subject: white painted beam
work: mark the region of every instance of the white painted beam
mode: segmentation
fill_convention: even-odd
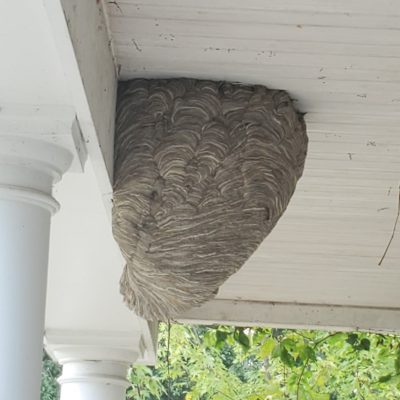
[[[78,119],[91,161],[93,163],[98,185],[107,208],[110,212],[111,206],[113,167],[113,146],[117,83],[117,74],[111,49],[111,43],[101,1],[57,0],[44,0],[45,6],[55,42],[69,86]]]
[[[394,332],[400,332],[400,308],[360,307],[313,304],[262,302],[238,300],[218,300],[213,300],[198,308],[194,308],[179,318],[180,322],[199,324],[222,324],[240,326],[263,326],[280,328],[303,329],[316,329],[336,331],[350,331],[354,330],[383,332],[387,333]]]

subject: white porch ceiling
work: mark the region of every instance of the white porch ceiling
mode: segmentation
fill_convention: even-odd
[[[122,1],[108,2],[109,19],[116,61],[119,66],[121,79],[141,77],[191,77],[254,83],[287,90],[296,101],[299,109],[305,112],[310,143],[304,176],[286,213],[276,228],[241,270],[224,284],[218,293],[217,299],[326,305],[373,307],[400,309],[400,231],[395,237],[380,267],[378,264],[390,239],[398,210],[400,175],[400,7],[398,0],[340,0],[333,2],[314,0],[250,1],[232,0],[174,0]]]

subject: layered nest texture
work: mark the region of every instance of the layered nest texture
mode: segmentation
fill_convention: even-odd
[[[127,305],[139,315],[149,320],[164,320],[173,319],[185,311],[214,297],[224,281],[239,269],[271,231],[286,208],[303,171],[307,148],[306,128],[302,116],[295,109],[286,91],[270,90],[266,87],[187,79],[153,80],[138,79],[120,83],[118,98],[115,145],[113,232],[127,262],[121,280],[121,291]]]

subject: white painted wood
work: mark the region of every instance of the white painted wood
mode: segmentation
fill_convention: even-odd
[[[140,77],[192,77],[206,79],[218,79],[257,84],[288,90],[300,111],[305,112],[310,142],[305,171],[289,208],[275,229],[240,271],[222,286],[216,300],[190,314],[193,320],[278,323],[283,325],[357,327],[365,329],[399,330],[400,290],[400,231],[396,234],[382,265],[378,265],[391,236],[398,208],[400,177],[400,6],[397,0],[342,0],[331,2],[317,0],[247,1],[206,0],[201,2],[193,0],[143,1],[123,0],[108,4],[113,42],[121,79]],[[309,317],[305,310],[296,308],[297,302],[314,305],[324,317],[324,323]],[[282,302],[284,309],[272,311],[270,302]],[[253,303],[260,317],[250,317]],[[334,305],[334,313],[322,307]],[[235,314],[242,301],[244,308]],[[231,300],[239,301],[234,307]]]
[[[117,61],[121,66],[121,75],[123,79],[139,76],[157,77],[189,76],[213,79],[223,79],[257,83],[289,90],[298,99],[300,108],[310,112],[317,103],[326,112],[325,101],[344,101],[358,104],[393,105],[398,97],[399,69],[400,24],[399,9],[394,2],[366,4],[356,0],[340,6],[306,1],[287,1],[284,6],[273,1],[237,3],[217,1],[210,4],[178,1],[141,3],[131,1],[109,2],[110,22],[116,51]],[[341,112],[349,108],[341,106]]]
[[[75,110],[72,106],[15,104],[3,103],[0,113],[0,132],[5,134],[16,135],[29,139],[35,139],[68,149],[74,156],[69,171],[72,172],[82,172],[87,158],[86,146],[84,142],[79,124],[76,118]]]
[[[55,145],[35,139],[0,132],[0,301],[0,374],[1,378],[0,391],[0,398],[23,400],[29,392],[32,399],[40,399],[40,378],[45,309],[47,271],[51,214],[57,211],[59,205],[52,195],[52,185],[68,169],[73,155],[67,150]],[[21,373],[24,377],[24,385],[20,385]]]
[[[111,330],[90,330],[64,329],[60,330],[56,329],[46,329],[45,340],[45,344],[46,350],[51,357],[63,365],[69,363],[84,360],[94,360],[101,361],[120,362],[129,365],[138,360],[151,361],[145,358],[145,344],[142,338],[140,330],[127,332],[119,332]]]
[[[218,37],[179,35],[164,33],[151,36],[146,36],[140,31],[136,37],[130,36],[123,32],[113,32],[113,39],[115,44],[119,46],[134,46],[137,52],[143,51],[143,47],[161,47],[172,48],[176,47],[195,48],[201,48],[204,52],[213,51],[220,51],[230,53],[245,50],[257,52],[259,56],[264,55],[271,58],[275,56],[274,52],[285,53],[295,52],[294,53],[316,54],[320,51],[324,51],[324,53],[334,55],[354,55],[368,57],[378,56],[387,57],[398,57],[398,52],[399,44],[390,45],[384,44],[380,46],[368,43],[357,43],[317,42],[313,40],[293,41],[276,38],[259,39],[256,37],[250,40],[239,37]],[[119,19],[115,19],[114,23],[118,23]],[[135,39],[137,46],[136,48],[134,41],[131,39]],[[134,23],[136,19],[129,19]]]
[[[64,106],[70,104],[70,94],[64,78],[62,66],[58,57],[46,19],[46,14],[42,2],[38,0],[21,0],[17,2],[0,1],[0,52],[1,56],[0,71],[0,111],[5,104],[26,105],[45,105]]]
[[[80,361],[76,362],[71,362],[64,365],[62,375],[58,380],[61,386],[60,400],[124,400],[126,397],[126,390],[129,384],[126,378],[128,368],[128,364],[114,362],[100,361]]]
[[[304,10],[294,10],[282,9],[274,10],[272,2],[264,2],[258,9],[252,8],[250,3],[242,4],[238,7],[232,6],[218,7],[218,2],[206,8],[202,2],[191,6],[187,2],[182,2],[181,6],[172,5],[168,2],[156,4],[121,1],[116,3],[110,3],[110,13],[111,17],[136,18],[154,20],[154,15],[162,12],[162,19],[193,21],[210,21],[258,24],[300,25],[304,27],[309,25],[326,26],[333,26],[357,28],[395,29],[399,28],[397,15],[372,15],[367,13],[363,14],[358,11],[348,12],[349,3],[341,10],[338,6],[334,13],[320,10],[311,13]]]
[[[1,376],[0,397],[5,398],[24,399],[28,390],[32,399],[38,400],[40,391],[40,375],[42,351],[42,335],[43,331],[46,285],[47,258],[49,238],[50,216],[49,211],[37,206],[20,202],[4,200],[0,189],[0,216],[1,220],[0,245],[0,323],[2,327],[0,334],[0,372]],[[24,385],[20,384],[21,374],[25,374]]]
[[[0,323],[2,327],[0,334],[0,372],[1,376],[0,397],[5,398],[24,399],[28,390],[32,399],[38,400],[40,391],[40,376],[42,352],[42,337],[44,321],[48,243],[49,239],[50,215],[48,211],[37,206],[20,202],[4,200],[0,188],[0,216],[1,220],[0,247]],[[21,374],[25,374],[24,385],[20,384]]]
[[[249,0],[244,3],[240,0],[205,0],[200,3],[196,0],[168,0],[168,7],[174,9],[183,7],[193,9],[195,13],[198,10],[213,10],[217,9],[228,10],[232,9],[241,12],[248,10],[263,11],[263,10],[274,11],[307,12],[315,14],[320,13],[339,14],[337,13],[345,14],[349,13],[364,14],[396,16],[400,16],[400,11],[396,0],[383,0],[378,3],[374,0],[339,0],[334,3],[317,0],[303,0],[299,1],[293,0],[282,0],[278,2],[271,0]],[[145,2],[126,0],[120,0],[118,4],[123,11],[126,3],[128,5],[132,3],[139,9],[143,6],[165,7],[165,0],[147,0]]]
[[[151,364],[155,362],[155,352],[157,326],[146,322],[134,315],[124,304],[119,289],[119,280],[124,264],[120,251],[112,236],[110,222],[100,195],[93,163],[88,159],[84,174],[67,174],[55,189],[55,195],[62,205],[60,211],[53,219],[49,262],[48,285],[46,312],[46,347],[60,362],[68,361],[65,357],[77,356],[74,348],[78,348],[78,359],[93,359],[104,360],[111,355],[113,360],[124,360],[129,363],[138,357],[138,361]],[[66,351],[66,355],[60,354],[60,349]]]
[[[67,16],[74,40],[72,44],[64,12],[59,1],[26,0],[17,2],[0,2],[0,51],[2,58],[0,65],[0,356],[0,399],[39,399],[44,325],[47,329],[47,346],[51,345],[66,357],[72,357],[73,350],[81,357],[106,360],[112,358],[128,363],[137,360],[146,363],[155,363],[155,326],[136,318],[123,305],[118,290],[121,256],[112,239],[109,222],[101,200],[102,194],[111,206],[112,146],[116,82],[116,75],[104,19],[96,2],[65,2],[69,12]],[[91,168],[89,180],[86,174],[69,174],[65,191],[56,190],[55,197],[67,206],[61,217],[62,229],[52,229],[51,242],[59,243],[51,249],[46,321],[45,308],[50,215],[59,208],[59,203],[51,197],[52,184],[72,165],[70,170],[82,172],[89,149],[91,165],[96,165],[96,175]],[[77,13],[73,21],[71,15]]]
[[[373,331],[387,333],[398,333],[400,329],[400,309],[380,308],[347,307],[324,305],[289,303],[244,301],[221,300],[213,300],[199,308],[195,308],[181,317],[178,321],[189,323],[216,324],[223,324],[241,326],[264,326],[280,328],[303,329],[321,329],[331,331],[352,331],[356,330],[365,331]]]
[[[111,17],[111,28],[113,32],[129,34],[138,39],[146,34],[159,35],[169,35],[171,39],[175,36],[181,35],[190,37],[194,36],[227,38],[239,38],[249,40],[260,40],[305,41],[321,42],[357,44],[382,45],[398,46],[400,34],[398,29],[374,29],[336,26],[334,16],[330,25],[324,26],[319,25],[279,24],[258,23],[227,21],[203,21],[198,19],[186,20],[181,20],[164,18],[160,8],[150,23],[149,19],[132,19],[128,17]]]
[[[88,155],[88,160],[83,174],[67,177],[56,189],[57,196],[63,205],[62,211],[57,215],[52,228],[46,316],[46,346],[56,359],[63,361],[65,357],[77,356],[77,348],[81,359],[105,360],[116,348],[120,358],[124,351],[125,362],[132,362],[138,357],[140,362],[155,363],[155,334],[157,327],[138,318],[129,311],[122,302],[118,286],[119,278],[123,265],[121,254],[112,237],[109,217],[112,204],[113,144],[117,74],[108,33],[108,19],[104,14],[102,1],[81,1],[45,0],[44,3],[57,49],[62,62]],[[120,338],[131,338],[130,346],[121,345]],[[60,347],[68,354],[60,354]]]
[[[98,184],[107,209],[111,209],[111,205],[113,166],[113,145],[117,76],[105,19],[101,2],[90,1],[77,1],[45,0],[44,2],[56,45],[70,89],[79,122],[88,152],[95,167]]]

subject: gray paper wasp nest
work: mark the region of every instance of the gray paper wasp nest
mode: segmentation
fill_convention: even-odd
[[[116,127],[113,224],[113,232],[127,262],[121,280],[121,291],[128,306],[141,316],[149,320],[167,320],[214,297],[225,280],[238,270],[271,231],[286,208],[303,170],[307,148],[306,128],[302,117],[294,108],[290,98],[285,91],[270,90],[265,87],[186,79],[165,80],[134,80],[120,83]]]

